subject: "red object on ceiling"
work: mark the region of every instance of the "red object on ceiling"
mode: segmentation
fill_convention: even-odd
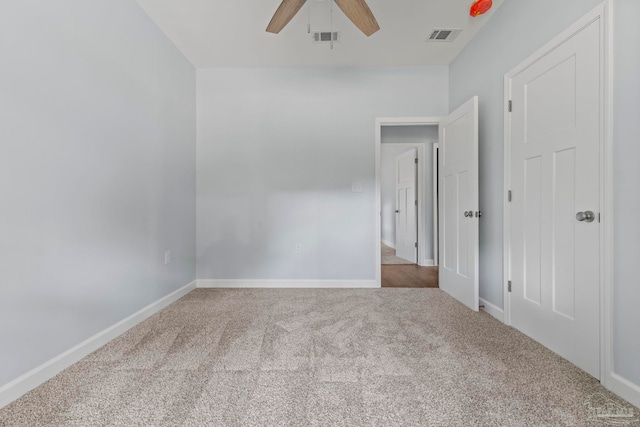
[[[470,16],[475,17],[485,13],[492,7],[492,0],[476,0],[472,5],[470,11]]]

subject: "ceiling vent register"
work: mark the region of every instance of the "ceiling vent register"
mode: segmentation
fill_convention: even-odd
[[[426,42],[451,42],[455,40],[457,36],[461,33],[462,29],[435,29],[431,31],[431,32]]]
[[[340,40],[340,32],[334,31],[335,32],[328,31],[324,32],[312,32],[313,43],[329,43],[332,41],[337,44]]]

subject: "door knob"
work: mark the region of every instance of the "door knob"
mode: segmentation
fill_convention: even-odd
[[[587,211],[583,212],[578,212],[576,215],[576,219],[579,221],[593,222],[595,220],[595,216],[594,212],[590,211]]]
[[[471,217],[473,216],[473,212],[471,211],[465,211],[464,214],[465,217]]]

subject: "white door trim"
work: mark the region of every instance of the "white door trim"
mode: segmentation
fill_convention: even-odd
[[[600,160],[602,173],[600,179],[601,194],[599,210],[602,214],[600,267],[600,374],[601,382],[605,387],[610,388],[613,371],[612,338],[612,261],[613,257],[612,246],[612,155],[612,99],[611,22],[611,3],[607,0],[586,15],[506,74],[504,78],[504,146],[503,253],[503,276],[504,320],[506,324],[511,325],[511,306],[508,282],[511,277],[510,265],[511,241],[510,225],[511,221],[508,196],[511,185],[511,142],[510,138],[511,130],[508,104],[511,97],[511,80],[516,75],[599,18],[602,27],[601,38],[602,95],[601,100],[602,122]]]
[[[375,123],[375,177],[376,189],[375,222],[375,235],[376,237],[374,247],[376,263],[376,281],[379,287],[381,287],[381,253],[380,249],[381,235],[381,189],[380,176],[381,138],[381,128],[384,126],[408,126],[439,125],[441,117],[394,117],[392,118],[376,118]],[[410,146],[413,148],[418,145],[418,157],[419,161],[418,186],[419,201],[418,206],[418,230],[419,235],[418,254],[418,259],[421,265],[424,263],[423,256],[425,252],[424,242],[425,238],[420,238],[420,233],[424,233],[425,228],[424,209],[424,177],[425,175],[424,148],[422,144],[398,143],[393,146]]]
[[[438,157],[439,143],[433,143],[433,167],[432,165],[433,198],[433,266],[439,266],[439,228],[439,207],[438,205],[439,201],[438,196]]]

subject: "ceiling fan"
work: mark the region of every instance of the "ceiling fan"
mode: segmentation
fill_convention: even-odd
[[[357,27],[368,37],[380,29],[380,28],[372,12],[364,0],[330,0],[335,2],[343,12],[352,22]],[[277,34],[284,28],[308,0],[283,0],[271,20],[265,31]]]

